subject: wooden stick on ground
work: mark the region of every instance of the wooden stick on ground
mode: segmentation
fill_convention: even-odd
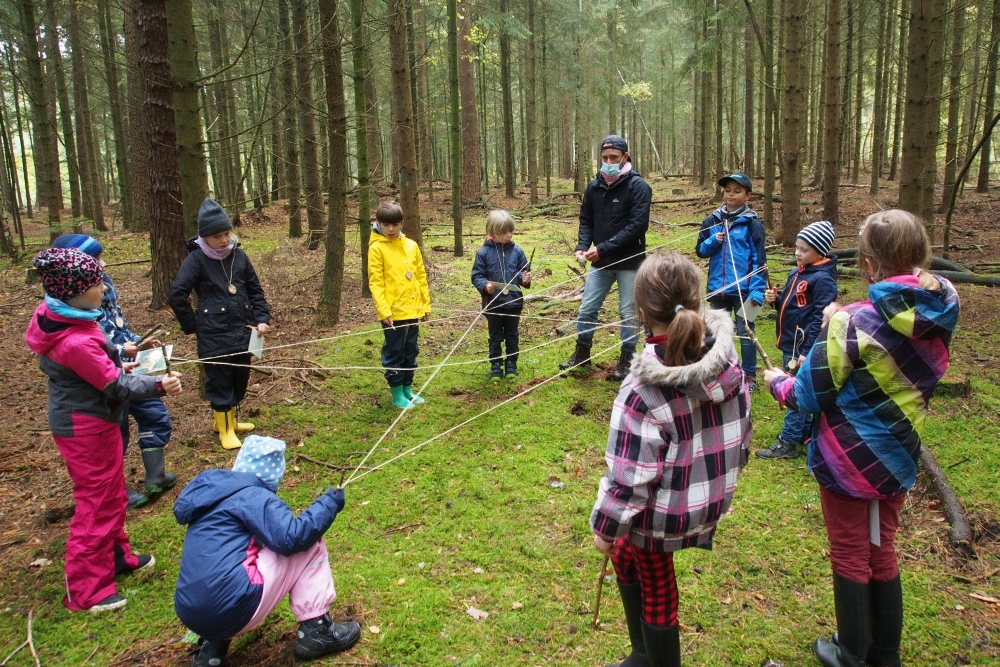
[[[6,666],[11,659],[26,646],[29,648],[35,663],[36,667],[40,667],[40,662],[33,643],[32,625],[33,621],[33,609],[28,613],[27,630],[27,637],[25,641],[17,647],[0,663],[0,667]]]
[[[927,446],[921,446],[920,462],[931,477],[942,503],[942,508],[946,517],[951,525],[950,538],[952,545],[971,549],[972,533],[965,516],[965,510],[951,486],[946,475]]]

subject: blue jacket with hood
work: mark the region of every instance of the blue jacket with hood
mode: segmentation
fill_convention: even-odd
[[[530,281],[524,282],[523,274],[527,269],[528,260],[523,250],[512,241],[502,244],[496,242],[489,236],[477,252],[473,265],[471,275],[472,283],[482,296],[482,307],[491,311],[520,311],[523,307],[523,300],[520,288],[530,286]],[[497,293],[489,294],[485,291],[486,285],[491,282],[509,285],[508,294]]]
[[[767,283],[763,275],[758,273],[746,279],[747,274],[766,265],[765,232],[763,225],[753,210],[744,206],[731,214],[722,206],[715,210],[703,221],[696,245],[696,252],[699,257],[709,259],[709,268],[707,288],[709,293],[725,288],[717,297],[736,297],[740,291],[744,298],[762,304]],[[729,232],[721,242],[715,239],[715,234],[724,231],[727,223]]]
[[[185,626],[206,640],[224,640],[233,638],[254,616],[262,597],[263,580],[256,566],[257,555],[263,546],[286,557],[306,550],[320,540],[343,506],[343,492],[330,489],[297,517],[285,503],[260,479],[253,474],[217,469],[201,472],[184,489],[175,503],[174,514],[178,523],[188,526],[184,542],[175,597],[175,611]]]
[[[782,352],[796,357],[807,354],[812,347],[822,327],[823,311],[838,296],[838,287],[836,269],[837,259],[834,254],[812,264],[795,268],[790,272],[784,288],[774,304],[777,310],[776,328],[777,332],[777,346]]]

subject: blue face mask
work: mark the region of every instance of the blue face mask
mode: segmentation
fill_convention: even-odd
[[[616,163],[609,164],[607,163],[603,163],[601,169],[604,174],[611,177],[618,175],[621,169],[620,164]]]

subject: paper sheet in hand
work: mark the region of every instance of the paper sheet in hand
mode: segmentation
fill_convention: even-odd
[[[146,375],[162,373],[166,371],[166,360],[171,358],[173,345],[168,345],[163,347],[156,347],[139,351],[136,357],[138,364],[132,371],[132,375]]]
[[[259,360],[263,358],[264,337],[259,335],[257,328],[251,328],[251,333],[248,351]]]
[[[748,301],[742,305],[740,309],[736,313],[738,317],[742,317],[746,322],[754,322],[757,316],[759,315],[763,308],[763,304],[753,304]]]

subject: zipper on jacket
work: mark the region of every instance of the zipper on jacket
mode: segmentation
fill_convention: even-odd
[[[781,305],[778,317],[778,337],[776,341],[776,345],[780,345],[783,328],[782,327],[783,315],[789,299],[795,294],[795,287],[801,276],[801,271],[799,271],[793,280],[792,284],[788,289],[788,293],[785,300]]]

